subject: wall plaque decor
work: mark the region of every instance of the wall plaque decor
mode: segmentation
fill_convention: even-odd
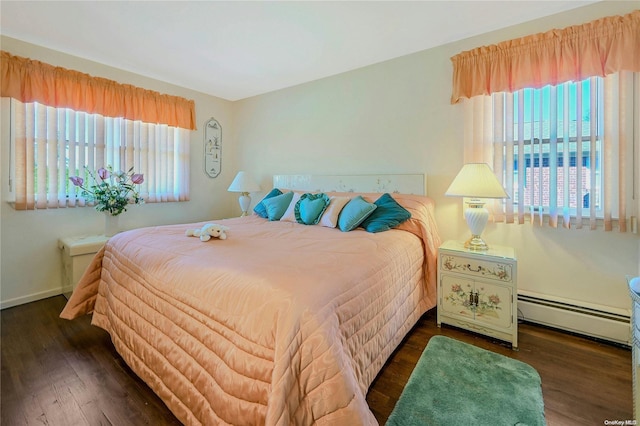
[[[204,138],[204,166],[205,172],[209,177],[214,178],[220,174],[221,168],[222,138],[221,126],[216,119],[212,118],[205,123]]]

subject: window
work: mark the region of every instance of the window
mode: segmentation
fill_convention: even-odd
[[[11,115],[12,137],[12,183],[11,187],[16,209],[36,209],[81,206],[85,205],[85,200],[80,197],[78,189],[71,184],[68,178],[72,176],[86,176],[87,169],[94,171],[100,167],[111,165],[115,170],[127,170],[132,167],[136,172],[145,174],[145,180],[139,191],[146,202],[184,201],[189,199],[189,130],[161,124],[152,124],[120,118],[105,117],[99,114],[90,114],[65,108],[55,108],[36,103],[23,103],[12,99]]]
[[[464,106],[464,161],[489,163],[511,197],[505,203],[494,203],[495,221],[524,223],[526,214],[533,222],[557,227],[560,217],[564,227],[581,227],[586,218],[591,229],[597,229],[600,217],[606,231],[612,230],[615,222],[620,232],[637,231],[637,219],[640,214],[640,65],[636,55],[629,54],[629,46],[636,46],[640,27],[640,10],[621,16],[611,16],[561,29],[556,29],[462,52],[452,57],[453,68],[452,103],[462,102]]]
[[[598,227],[597,219],[603,219],[604,230],[611,230],[615,224],[623,232],[637,229],[640,137],[636,129],[640,128],[640,73],[620,72],[603,77],[592,77],[579,82],[569,82],[537,89],[521,89],[511,93],[500,92],[464,100],[465,144],[465,162],[485,162],[491,165],[511,198],[493,203],[492,210],[496,221],[524,223],[527,217],[530,221],[555,227],[561,221],[563,226],[581,228],[585,219],[592,230]]]
[[[494,102],[501,109],[494,112],[502,116],[503,129],[495,134],[501,139],[495,141],[502,150],[505,159],[507,149],[513,150],[513,167],[505,167],[505,173],[513,169],[513,201],[515,205],[522,203],[537,211],[542,210],[545,214],[555,207],[575,216],[577,208],[588,209],[594,206],[599,217],[602,217],[603,176],[602,171],[602,141],[604,136],[603,121],[603,78],[594,77],[578,82],[569,82],[554,86],[546,86],[540,89],[522,89],[512,94],[500,93],[493,94]]]

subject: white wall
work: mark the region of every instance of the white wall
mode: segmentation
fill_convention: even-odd
[[[432,49],[310,83],[240,101],[234,104],[238,147],[239,166],[254,171],[266,191],[270,186],[271,175],[281,173],[315,173],[330,174],[401,173],[424,172],[428,174],[428,194],[436,200],[437,220],[443,239],[466,239],[468,231],[462,216],[461,200],[443,197],[444,192],[463,164],[462,107],[450,105],[452,67],[449,58],[461,51],[551,29],[587,22],[600,17],[627,13],[635,8],[633,2],[603,2],[547,18]],[[629,304],[625,276],[637,274],[640,254],[637,234],[557,229],[527,225],[489,224],[484,234],[488,243],[515,246],[519,259],[519,289],[618,311],[628,312]]]
[[[39,60],[48,63],[160,92],[195,100],[198,130],[191,132],[191,198],[189,202],[135,205],[120,217],[120,226],[124,229],[171,223],[186,223],[230,215],[237,210],[237,197],[225,191],[236,173],[233,152],[235,148],[231,102],[217,98],[64,54],[3,36],[1,40],[2,49],[16,55]],[[8,101],[3,99],[1,129],[0,179],[1,191],[0,214],[1,256],[0,263],[0,301],[2,308],[58,294],[61,292],[61,260],[57,242],[59,237],[101,234],[104,229],[103,215],[91,208],[56,209],[32,211],[15,211],[7,202],[9,151]],[[217,178],[211,179],[204,173],[203,158],[203,139],[202,126],[210,117],[215,117],[221,124],[223,131],[223,155],[222,172]]]

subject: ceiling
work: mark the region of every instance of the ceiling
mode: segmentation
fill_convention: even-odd
[[[322,78],[494,30],[589,4],[593,0],[515,1],[282,1],[16,1],[2,0],[0,4],[1,24],[0,31],[4,35],[229,100],[237,100]]]

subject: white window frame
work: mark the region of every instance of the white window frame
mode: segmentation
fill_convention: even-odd
[[[589,182],[584,182],[581,175],[579,180],[583,187],[581,195],[583,209],[589,209],[592,201],[591,194],[596,193],[595,206],[597,218],[603,218],[602,199],[602,190],[604,186],[604,177],[602,173],[602,140],[604,136],[603,115],[604,115],[602,78],[594,77],[592,86],[588,85],[590,78],[579,82],[567,82],[556,87],[548,86],[538,89],[523,89],[514,93],[513,132],[506,130],[508,119],[506,110],[503,122],[505,140],[496,140],[496,145],[503,144],[504,159],[508,148],[506,138],[508,134],[513,133],[514,188],[512,201],[516,206],[520,201],[519,192],[522,183],[523,198],[529,197],[530,201],[524,203],[525,207],[537,213],[549,214],[550,205],[549,200],[536,203],[531,202],[531,198],[544,199],[543,188],[537,192],[532,188],[527,186],[527,173],[543,172],[548,167],[547,174],[552,177],[551,169],[553,162],[551,153],[553,144],[557,145],[555,162],[557,174],[563,168],[563,177],[562,199],[550,186],[548,197],[556,196],[559,208],[567,208],[570,216],[575,218],[577,211],[578,191],[572,190],[565,177],[567,173],[571,176],[571,163],[575,159],[576,165],[579,157],[583,168],[590,172],[591,161],[595,162],[596,168],[593,174],[589,173]],[[574,121],[570,119],[570,112],[576,113],[574,102],[566,101],[558,109],[563,113],[561,118],[557,110],[550,111],[553,107],[542,105],[560,97],[565,98],[573,91],[577,94],[579,85],[582,85],[582,104],[587,106],[589,119],[585,121],[584,116]],[[519,114],[521,109],[526,103],[525,98],[529,99],[529,111],[539,109],[532,114]],[[519,119],[524,119],[524,135],[519,135],[517,129]],[[595,91],[593,98],[586,99],[584,88]],[[539,118],[545,107],[549,115],[548,120]],[[492,94],[495,106],[495,97],[506,97],[504,93]],[[584,205],[584,198],[589,194],[589,205]],[[565,157],[569,158],[569,165],[565,167]],[[618,217],[617,206],[614,211],[614,218]],[[535,186],[534,179],[530,178],[529,184]],[[591,144],[591,132],[594,132],[594,140]],[[540,161],[544,162],[542,166],[534,165]],[[503,180],[507,179],[505,166]],[[525,151],[522,159],[519,150]],[[575,122],[575,128],[571,132],[571,126]],[[592,148],[595,148],[595,153],[591,154]],[[544,167],[545,159],[549,165]],[[568,119],[570,126],[565,126]],[[569,206],[563,204],[568,200]],[[582,130],[578,132],[578,124]],[[578,145],[578,137],[582,141]],[[527,166],[527,162],[535,164]],[[569,143],[566,147],[565,138]],[[523,172],[522,179],[518,179]]]

